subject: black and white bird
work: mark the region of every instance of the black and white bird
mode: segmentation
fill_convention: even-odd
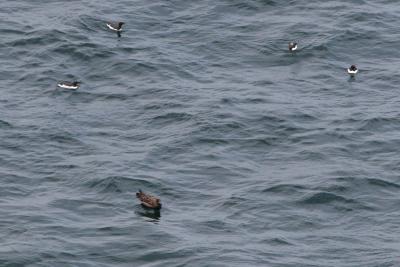
[[[347,70],[348,74],[351,74],[349,75],[353,76],[358,73],[358,70],[356,66],[355,65],[351,65]]]
[[[295,42],[290,42],[289,45],[289,51],[293,51],[297,50],[297,43]]]
[[[70,89],[75,90],[79,88],[80,84],[81,83],[77,81],[71,82],[66,81],[62,81],[58,83],[58,87],[66,89]]]
[[[116,31],[118,35],[118,37],[121,37],[122,26],[126,23],[122,22],[109,22],[105,24],[107,25],[107,27],[111,30]]]

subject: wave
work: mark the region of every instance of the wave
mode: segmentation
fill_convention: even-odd
[[[137,190],[141,189],[145,191],[147,188],[151,188],[158,187],[158,183],[152,182],[148,180],[144,179],[131,178],[122,176],[108,176],[110,177],[92,179],[92,180],[85,182],[84,186],[94,190],[99,193],[114,193],[131,192],[133,195]]]
[[[301,202],[303,204],[311,204],[315,205],[322,204],[329,204],[333,202],[341,202],[347,204],[353,204],[357,202],[353,199],[349,199],[339,195],[333,193],[325,192],[317,192],[319,193],[314,193],[310,196],[305,197]]]

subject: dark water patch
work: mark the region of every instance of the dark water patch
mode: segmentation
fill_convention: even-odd
[[[1,30],[0,28],[0,33],[5,36],[15,35],[14,38],[19,38],[25,34],[26,33],[22,30],[14,29],[10,29],[2,28]],[[10,43],[6,43],[5,41],[4,45],[2,42],[1,45],[0,43],[1,47],[10,45]],[[3,39],[4,41],[7,39]]]
[[[363,158],[368,157],[372,159],[370,160],[380,160],[382,154],[386,154],[390,155],[391,153],[395,153],[396,149],[392,146],[400,143],[400,140],[392,141],[391,142],[387,141],[376,140],[372,140],[370,141],[365,141],[365,145],[366,146],[361,149],[359,149],[360,154]]]
[[[93,186],[92,186],[95,190],[100,193],[108,193],[113,192],[120,193],[122,192],[118,185],[119,184],[115,179],[111,178],[112,179],[107,179],[100,182]],[[96,186],[98,189],[96,190]]]
[[[258,124],[262,124],[266,126],[273,125],[281,125],[285,123],[287,121],[279,116],[266,115],[262,115],[258,117],[257,117],[252,120],[253,123]]]
[[[210,145],[225,145],[229,144],[229,141],[221,138],[199,138],[197,141],[197,143],[201,144]]]
[[[375,32],[369,31],[356,31],[355,29],[349,30],[351,29],[347,29],[340,33],[341,34],[336,34],[334,38],[330,41],[336,43],[345,43],[348,45],[350,45],[358,43],[362,41],[368,42],[370,38],[371,35],[376,34],[380,34]]]
[[[301,143],[305,145],[331,144],[338,143],[343,143],[351,141],[354,139],[351,132],[347,133],[342,133],[335,131],[326,131],[325,129],[321,129],[321,131],[317,131],[316,133],[308,133],[300,135],[299,134],[291,138],[292,141],[296,143],[300,142]],[[345,148],[346,152],[347,148]]]
[[[78,147],[85,146],[85,145],[82,141],[77,138],[76,138],[71,134],[66,132],[60,133],[50,133],[46,131],[42,131],[41,136],[44,139],[54,143],[65,145],[67,145],[80,146]]]
[[[239,102],[238,99],[228,98],[225,97],[220,100],[221,104],[226,105],[231,105],[235,104]]]
[[[214,189],[217,183],[224,186],[229,180],[234,178],[235,177],[242,177],[242,174],[233,169],[228,166],[218,166],[210,164],[199,164],[199,166],[192,166],[197,169],[195,173],[193,173],[197,175],[196,176],[204,177],[208,179],[202,179],[197,181],[203,185],[201,186],[209,187]],[[200,167],[201,165],[201,170],[197,167]],[[213,183],[209,182],[211,181],[215,181]],[[215,183],[214,185],[212,184]]]
[[[24,35],[24,37],[7,43],[7,45],[12,46],[18,48],[32,49],[35,48],[40,49],[48,45],[50,45],[59,42],[62,37],[63,33],[59,31],[55,30],[47,30],[43,31],[35,31]]]
[[[156,116],[154,117],[148,122],[152,127],[157,125],[159,127],[165,127],[169,126],[173,123],[181,123],[190,121],[193,117],[193,115],[186,113],[169,112],[169,113],[161,115]]]
[[[225,198],[221,201],[220,201],[219,205],[216,205],[217,209],[224,210],[230,208],[231,208],[245,204],[249,202],[249,201],[250,200],[243,197],[230,196],[232,197],[230,197],[226,199]]]
[[[117,214],[117,209],[111,209],[115,206],[107,202],[103,202],[99,200],[81,199],[59,199],[52,201],[49,205],[50,207],[59,209],[69,211],[76,216],[80,216],[82,221],[88,218],[88,216],[96,216],[96,214],[103,214],[105,217],[110,216]]]
[[[286,246],[291,246],[295,244],[293,244],[284,238],[275,237],[277,238],[273,238],[265,240],[264,243],[268,243],[269,245]]]
[[[288,118],[290,118],[292,120],[298,121],[302,123],[311,123],[319,121],[320,118],[319,118],[316,116],[302,112],[297,112],[294,114],[290,114]]]
[[[107,59],[111,60],[112,58],[116,56],[116,55],[115,51],[107,49],[103,47],[96,47],[95,45],[89,44],[85,44],[87,45],[82,45],[87,48],[85,51],[90,57],[97,60],[102,59],[104,60]],[[92,49],[91,46],[94,46]]]
[[[0,129],[9,129],[13,128],[13,125],[10,123],[4,120],[0,120]]]
[[[152,262],[156,258],[158,263],[163,265],[168,263],[170,264],[176,261],[168,262],[168,260],[175,259],[180,259],[178,260],[186,259],[190,258],[193,253],[194,252],[190,249],[184,248],[175,248],[177,249],[173,249],[170,251],[165,251],[158,249],[154,249],[150,250],[145,254],[136,259],[140,262]]]
[[[126,101],[130,99],[133,99],[138,96],[136,94],[114,93],[106,93],[96,92],[91,88],[86,88],[92,86],[84,84],[79,89],[75,91],[71,90],[67,90],[60,88],[56,88],[53,90],[46,91],[43,93],[52,97],[63,97],[67,101],[71,103],[78,104],[87,104],[95,102],[122,101]]]
[[[269,193],[278,193],[291,194],[299,192],[301,192],[307,189],[307,188],[301,185],[287,184],[279,184],[281,185],[276,185],[262,190],[262,192]]]
[[[0,145],[2,148],[9,149],[15,152],[22,153],[27,151],[27,145],[32,145],[36,143],[33,141],[37,135],[36,133],[19,131],[13,131],[3,137],[5,141]]]
[[[176,141],[172,141],[170,144],[166,145],[160,145],[149,153],[148,158],[153,158],[153,160],[156,160],[175,161],[175,162],[181,160],[185,161],[185,158],[181,156],[189,152],[187,151],[193,151],[192,146],[180,141],[178,136],[171,136],[171,139],[179,139]]]
[[[387,181],[380,179],[368,178],[367,180],[369,184],[373,185],[374,186],[382,187],[387,188],[399,189],[400,188],[400,184]]]
[[[143,53],[147,52],[151,52],[156,51],[157,48],[152,46],[148,47],[147,46],[145,47],[123,47],[119,48],[121,52],[125,52],[127,54]]]
[[[152,103],[149,103],[143,107],[146,110],[156,110],[173,109],[182,109],[186,107],[188,107],[187,106],[181,103],[165,102],[159,103],[161,102],[156,102]]]
[[[382,189],[393,190],[397,191],[400,187],[400,184],[398,183],[379,178],[371,178],[365,177],[367,178],[346,177],[339,177],[334,179],[338,181],[339,182],[349,184],[348,186],[349,188],[353,188],[353,190],[357,189],[361,190],[363,186],[364,187],[369,187],[371,191],[372,190]]]
[[[265,137],[256,138],[238,139],[228,139],[228,142],[229,140],[231,144],[239,145],[243,148],[251,149],[252,148],[257,148],[259,149],[263,147],[264,148],[279,144],[279,138],[277,137],[271,137],[267,136]]]
[[[310,196],[304,198],[301,202],[301,203],[306,204],[318,205],[329,204],[335,202],[339,202],[346,204],[352,204],[356,202],[352,199],[348,199],[342,196],[333,193],[327,192],[318,192],[320,193],[315,193]]]
[[[68,44],[64,43],[62,44],[61,44],[55,48],[54,48],[52,52],[56,54],[64,55],[68,55],[72,60],[83,61],[87,61],[91,59],[91,56],[84,52],[78,47],[74,44]]]
[[[262,98],[248,98],[242,101],[242,102],[246,104],[248,103],[251,104],[263,104],[267,103],[267,100]]]
[[[215,220],[212,219],[200,222],[199,222],[197,226],[198,226],[200,231],[203,232],[210,234],[212,232],[219,232],[223,231],[228,234],[228,233],[232,232],[232,230],[228,223],[225,222],[221,220]]]
[[[246,125],[243,123],[236,121],[228,121],[224,122],[220,121],[222,122],[211,123],[213,122],[205,122],[197,123],[198,129],[196,132],[197,134],[202,135],[205,133],[209,136],[233,136],[234,134],[235,133],[240,134],[245,128],[246,130]],[[225,117],[224,118],[220,118],[220,119],[224,119]]]
[[[81,15],[78,20],[75,21],[76,25],[78,28],[83,29],[87,32],[92,33],[96,33],[101,30],[107,31],[106,24],[107,21],[106,20],[102,20],[91,16],[85,15]]]
[[[8,196],[5,198],[12,199],[16,197],[23,197],[27,196],[30,192],[31,191],[27,189],[19,186],[11,186],[7,187],[3,187],[0,189],[0,193],[5,196]],[[0,203],[2,202],[1,200]],[[4,199],[3,200],[4,202]]]
[[[355,114],[354,117],[350,118],[345,118],[338,120],[333,120],[328,123],[332,125],[337,125],[343,127],[344,125],[350,127],[354,127],[354,125],[357,125],[361,123],[363,121],[358,117],[362,115],[363,114]]]
[[[361,11],[362,12],[353,13],[346,16],[346,20],[347,19],[354,22],[369,22],[366,24],[370,24],[372,21],[377,20],[383,21],[387,18],[386,17],[384,14],[375,12],[371,12]],[[377,24],[372,24],[375,25]]]
[[[30,177],[17,172],[15,173],[11,173],[8,171],[2,171],[0,174],[1,179],[11,185],[14,186],[15,184],[28,185],[30,186],[35,183],[35,180]],[[22,186],[19,188],[22,190],[30,189],[29,188],[25,188]]]
[[[257,80],[259,81],[255,81],[251,84],[253,85],[258,86],[266,86],[273,85],[274,83],[268,80]]]
[[[121,93],[110,93],[82,92],[77,92],[74,96],[75,99],[78,99],[79,96],[79,100],[83,99],[85,101],[83,102],[102,101],[106,102],[111,101],[125,101],[136,97],[136,95],[132,95]],[[83,96],[83,98],[80,97]]]
[[[159,222],[162,216],[161,215],[161,211],[159,210],[144,209],[141,205],[138,205],[138,211],[134,212],[138,215],[142,217],[150,220],[150,222],[157,223]]]
[[[109,226],[103,226],[105,227],[100,227],[95,229],[95,231],[98,231],[103,233],[104,234],[110,234],[114,236],[115,235],[122,235],[120,236],[126,235],[130,232],[127,231],[130,229],[119,228],[121,227]]]
[[[307,160],[318,161],[322,162],[326,161],[327,157],[324,153],[317,152],[309,150],[304,150],[297,152],[296,155],[299,158]]]
[[[29,255],[25,256],[26,257],[21,258],[21,256],[14,255],[9,253],[6,253],[8,254],[4,256],[3,260],[0,260],[0,264],[3,266],[8,267],[14,267],[27,265],[34,264],[41,262],[39,255],[35,257],[29,257]],[[14,259],[13,260],[13,255],[16,258]],[[14,251],[15,254],[18,254],[16,253],[18,252]],[[2,252],[0,255],[3,254]]]
[[[329,184],[327,185],[322,185],[314,187],[313,189],[318,190],[324,191],[327,192],[333,192],[343,194],[349,191],[350,191],[351,187],[335,184]]]
[[[114,63],[110,66],[108,66],[108,72],[113,73],[123,74],[124,73],[128,73],[131,75],[141,75],[150,74],[155,72],[159,70],[158,66],[152,63],[148,62],[142,62],[128,61],[124,60],[126,61],[122,61]]]
[[[242,1],[234,1],[227,6],[232,7],[236,9],[250,11],[256,11],[258,10],[257,6],[256,6],[254,1],[252,2],[246,2],[246,3]]]
[[[382,131],[395,130],[400,128],[400,120],[396,117],[375,117],[373,118],[367,119],[363,121],[361,126],[357,129],[360,131]]]
[[[144,179],[136,179],[120,176],[110,176],[112,177],[101,178],[88,181],[84,184],[87,187],[100,193],[112,193],[117,192],[115,193],[130,192],[135,192],[142,188],[145,192],[147,188],[152,188],[158,184]]]

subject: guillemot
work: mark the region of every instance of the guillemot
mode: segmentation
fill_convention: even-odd
[[[295,42],[290,42],[289,45],[289,51],[293,51],[297,50],[297,43]]]
[[[66,81],[62,81],[57,84],[58,86],[58,87],[66,89],[70,89],[75,90],[79,88],[80,84],[81,83],[77,81],[71,82]]]
[[[358,73],[358,70],[356,66],[355,65],[351,65],[350,68],[347,69],[348,75],[349,73],[352,77],[353,76]]]
[[[109,22],[105,24],[107,25],[107,27],[112,30],[117,32],[119,38],[120,37],[121,37],[122,26],[126,23],[122,22]]]

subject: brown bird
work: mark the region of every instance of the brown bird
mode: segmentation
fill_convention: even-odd
[[[136,197],[141,201],[142,206],[146,207],[147,208],[157,209],[161,209],[161,206],[160,199],[145,193],[140,190],[136,193]]]

